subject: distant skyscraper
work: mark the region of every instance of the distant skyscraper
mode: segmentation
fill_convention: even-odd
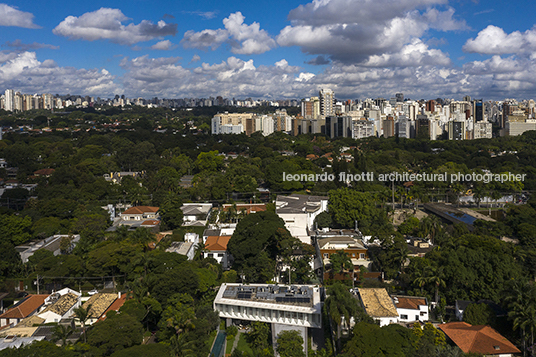
[[[477,100],[474,100],[473,103],[473,112],[474,120],[475,122],[479,122],[484,120],[483,111],[483,100],[481,99]]]
[[[397,102],[403,102],[404,100],[404,94],[402,93],[396,93],[395,96]]]
[[[5,103],[4,107],[6,111],[13,111],[14,107],[14,90],[10,89],[6,89],[8,90],[5,90]]]
[[[330,116],[335,115],[335,109],[334,102],[335,104],[334,96],[334,92],[330,89],[321,89],[319,93],[320,101],[320,108],[321,116],[326,117]]]
[[[432,113],[435,112],[435,104],[436,104],[435,100],[430,100],[426,102],[426,111],[428,111]]]

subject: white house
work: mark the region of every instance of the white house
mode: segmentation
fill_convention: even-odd
[[[275,203],[277,215],[284,220],[286,228],[288,229],[292,236],[298,238],[304,243],[311,244],[309,231],[313,229],[314,219],[322,212],[327,211],[328,201],[328,197],[324,196],[311,196],[305,195],[293,194],[289,196],[278,196]]]
[[[40,312],[38,316],[46,320],[44,323],[58,322],[65,318],[72,317],[74,309],[80,307],[81,303],[81,293],[80,293],[68,288],[63,289],[51,294],[45,301],[45,309]]]
[[[188,226],[204,226],[206,225],[212,209],[213,205],[209,203],[187,203],[180,207],[183,212],[183,225]]]
[[[193,260],[195,256],[196,247],[200,242],[199,235],[195,233],[186,233],[184,237],[184,242],[172,242],[171,246],[164,251],[169,252],[180,254],[187,256],[188,260]]]
[[[221,264],[224,270],[230,269],[230,257],[227,251],[227,245],[232,236],[208,236],[205,245],[206,252],[204,256],[206,258],[213,258],[217,260],[217,262]]]
[[[140,226],[144,222],[148,220],[156,220],[160,218],[158,213],[159,207],[145,206],[136,206],[129,208],[120,214],[121,219],[120,224],[130,226]]]
[[[429,321],[429,309],[426,297],[419,297],[407,296],[393,295],[392,297],[398,313],[399,315],[399,321],[402,322]]]
[[[362,305],[365,310],[365,312],[375,320],[379,322],[380,327],[393,323],[397,323],[399,319],[399,314],[393,301],[387,292],[387,290],[383,288],[358,288],[358,296]]]
[[[80,235],[54,235],[49,237],[42,240],[36,242],[32,242],[25,244],[17,246],[16,249],[19,253],[21,257],[22,263],[27,263],[29,258],[39,249],[44,249],[52,252],[54,256],[62,255],[62,252],[60,248],[62,239],[70,239],[70,245],[68,250],[72,250],[76,244],[80,239]]]

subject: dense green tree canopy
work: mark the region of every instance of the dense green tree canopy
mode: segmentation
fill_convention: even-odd
[[[234,262],[233,269],[244,275],[245,279],[250,282],[266,282],[274,277],[276,265],[276,258],[285,253],[285,247],[290,247],[297,241],[290,234],[286,228],[282,219],[273,212],[264,211],[249,215],[242,219],[238,224],[235,231],[228,244],[228,249],[234,258]]]

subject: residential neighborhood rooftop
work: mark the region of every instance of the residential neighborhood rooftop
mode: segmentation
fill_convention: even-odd
[[[292,286],[267,285],[263,284],[253,285],[234,285],[228,284],[225,289],[222,296],[223,299],[231,299],[245,301],[253,301],[267,303],[272,303],[305,306],[311,306],[313,303],[313,297],[314,293],[313,289],[309,286],[292,285]]]
[[[146,206],[136,206],[128,209],[122,213],[123,215],[132,214],[155,213],[158,212],[159,208],[160,207]]]
[[[1,315],[0,314],[0,318],[7,318],[22,319],[28,316],[33,312],[43,305],[45,300],[49,295],[42,294],[40,295],[29,295],[20,301],[13,307]]]
[[[489,326],[483,325],[473,326],[465,322],[449,322],[451,323],[442,324],[438,326],[464,353],[476,353],[486,355],[500,355],[520,353],[520,350],[504,337],[495,330]]]
[[[393,301],[387,292],[387,290],[383,288],[359,288],[358,290],[361,300],[368,315],[374,318],[387,317],[398,317],[398,313],[395,306]]]
[[[285,214],[286,213],[294,213],[315,212],[321,209],[321,201],[327,201],[329,197],[325,196],[313,196],[307,195],[293,194],[289,196],[277,196],[276,203],[276,209],[277,213]]]
[[[104,313],[118,297],[117,294],[107,293],[98,293],[94,295],[81,306],[86,309],[89,307],[89,311],[88,316],[90,318],[98,318],[104,314]]]
[[[19,322],[16,326],[19,327],[34,327],[34,325],[39,325],[41,324],[46,320],[36,315],[32,315],[32,316],[26,318]]]
[[[206,241],[205,246],[207,250],[212,251],[223,251],[227,250],[227,246],[229,241],[231,238],[231,236],[209,236]]]
[[[50,305],[44,310],[40,313],[42,314],[50,311],[62,316],[65,314],[78,302],[79,296],[70,292],[64,295],[63,295],[56,301]]]
[[[404,296],[396,295],[392,295],[396,307],[398,308],[407,309],[412,309],[419,310],[419,306],[427,305],[426,298],[422,297]]]

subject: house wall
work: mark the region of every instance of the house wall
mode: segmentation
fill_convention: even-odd
[[[386,326],[392,323],[397,323],[398,321],[398,317],[382,317],[380,318],[374,318],[375,321],[379,321],[380,328],[381,327]]]
[[[58,314],[51,311],[47,311],[47,312],[41,314],[38,316],[44,319],[45,319],[44,324],[49,323],[59,322],[61,320],[62,316]]]
[[[226,251],[210,251],[206,253],[206,257],[209,258],[213,258],[220,264],[221,264],[224,270],[228,268],[228,255]]]
[[[402,322],[426,321],[430,320],[429,319],[428,310],[428,306],[420,306],[420,310],[412,309],[397,308],[397,312],[399,313],[399,320]],[[403,315],[407,316],[407,318],[403,318]]]
[[[278,213],[278,216],[284,220],[285,226],[289,231],[292,236],[297,238],[301,240],[301,241],[305,243],[310,244],[310,239],[307,233],[308,222],[308,218],[306,213],[300,213],[284,214]]]
[[[328,201],[329,200],[321,200],[320,203],[320,209],[316,211],[311,213],[307,213],[307,225],[309,229],[312,229],[313,227],[314,221],[317,216],[321,213],[325,211],[327,211]]]
[[[2,318],[1,320],[0,318],[0,327],[11,324],[13,324],[13,326],[17,325],[21,320],[21,319],[12,318],[6,319]]]

